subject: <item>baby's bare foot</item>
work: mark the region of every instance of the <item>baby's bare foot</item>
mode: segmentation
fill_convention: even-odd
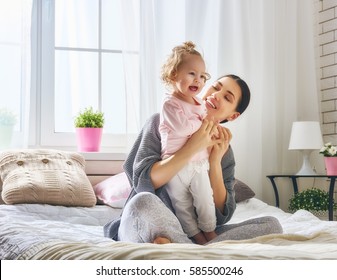
[[[154,241],[152,242],[155,244],[164,244],[171,243],[171,242],[168,238],[164,237],[156,237]]]
[[[198,244],[201,245],[205,244],[207,241],[207,240],[204,235],[203,232],[201,232],[197,233],[197,234],[193,236],[194,241]]]
[[[204,232],[204,235],[207,240],[208,241],[209,241],[215,238],[216,236],[217,238],[217,233],[216,235],[215,231],[211,231],[213,232]]]

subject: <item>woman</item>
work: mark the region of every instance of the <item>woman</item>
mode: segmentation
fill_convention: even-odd
[[[229,129],[219,126],[219,122],[233,121],[244,112],[250,102],[250,92],[248,87],[242,79],[234,75],[227,75],[218,79],[205,94],[203,98],[206,104],[207,115],[198,131],[194,133],[182,148],[173,155],[161,161],[161,152],[160,135],[158,130],[159,122],[159,115],[155,114],[147,121],[139,135],[124,165],[125,171],[133,188],[120,218],[105,225],[104,230],[104,235],[118,241],[126,241],[140,243],[146,242],[163,243],[173,242],[178,243],[192,243],[183,230],[178,220],[174,214],[173,208],[165,187],[166,183],[182,169],[195,153],[212,146],[209,157],[210,170],[209,174],[213,192],[217,223],[216,232],[218,236],[210,242],[233,239],[245,239],[272,233],[282,233],[282,228],[277,219],[270,217],[265,217],[249,220],[239,224],[225,225],[231,219],[236,207],[233,188],[234,178],[234,170],[235,162],[233,152],[229,144],[232,137]],[[215,132],[220,136],[216,139],[212,138]]]

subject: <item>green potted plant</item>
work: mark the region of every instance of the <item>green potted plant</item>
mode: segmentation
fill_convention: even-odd
[[[329,204],[329,193],[317,188],[313,187],[314,188],[307,189],[292,196],[292,197],[289,201],[289,205],[288,209],[292,212],[302,209],[309,211],[315,215],[319,217],[323,216],[327,216]],[[334,202],[334,209],[336,209],[336,205]]]
[[[94,111],[92,107],[88,107],[79,112],[74,121],[75,126],[76,130],[77,139],[78,151],[87,152],[96,152],[100,150],[101,138],[105,119],[104,118],[104,112]]]
[[[320,150],[319,154],[323,154],[326,168],[327,175],[337,175],[337,147],[333,145],[330,143],[326,143]]]
[[[8,148],[10,145],[12,138],[14,127],[17,121],[17,118],[15,114],[11,111],[6,108],[0,108],[0,149]]]

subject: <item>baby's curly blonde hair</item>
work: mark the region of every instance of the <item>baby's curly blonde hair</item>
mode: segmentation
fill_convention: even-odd
[[[177,74],[177,72],[180,66],[183,61],[183,56],[188,54],[197,55],[201,57],[202,59],[202,55],[195,49],[195,45],[192,41],[188,41],[180,45],[173,48],[171,53],[166,61],[163,65],[161,71],[161,78],[163,82],[167,85],[171,85],[173,81]]]

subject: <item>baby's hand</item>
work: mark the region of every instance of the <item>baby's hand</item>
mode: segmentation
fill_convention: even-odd
[[[206,113],[206,115],[204,115],[203,119],[205,119],[211,121],[215,124],[214,129],[212,131],[212,139],[217,140],[215,139],[219,139],[220,135],[219,133],[219,129],[216,127],[219,125],[219,121],[214,121],[214,117],[213,116],[209,117]]]
[[[218,144],[213,145],[211,150],[209,160],[212,161],[217,162],[221,162],[221,160],[224,155],[227,151],[229,147],[229,144],[232,138],[232,135],[229,129],[218,125],[218,130],[219,136],[220,137],[216,138],[220,140]]]
[[[215,139],[219,139],[220,137],[219,131],[217,128],[214,132],[213,130],[213,136],[211,136]]]

